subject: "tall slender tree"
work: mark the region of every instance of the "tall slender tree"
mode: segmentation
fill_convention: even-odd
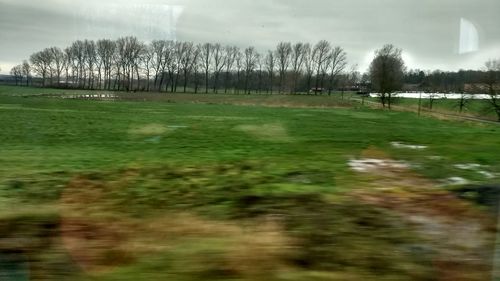
[[[345,70],[345,69],[347,65],[347,55],[345,51],[339,46],[332,48],[330,55],[329,68],[330,70],[329,81],[330,79],[328,92],[330,95],[335,85],[336,80],[340,73]]]
[[[244,66],[245,76],[244,87],[244,93],[246,94],[250,94],[249,87],[249,83],[252,75],[257,65],[258,54],[255,49],[254,47],[249,47],[244,50],[244,61],[243,59]]]
[[[323,88],[324,77],[325,77],[328,65],[328,61],[330,60],[330,56],[331,46],[329,42],[325,40],[320,40],[314,47],[312,54],[312,60],[314,63],[316,71],[316,76],[315,85],[316,91]]]
[[[298,43],[294,44],[292,48],[292,66],[293,84],[290,90],[291,94],[296,92],[297,85],[297,81],[300,75],[301,70],[305,60],[306,50],[306,44],[302,43]]]
[[[291,43],[287,42],[281,42],[277,45],[275,53],[277,61],[280,79],[279,86],[279,90],[281,94],[284,90],[284,86],[285,78],[290,62],[290,60],[292,53],[292,48]]]
[[[268,51],[268,52],[265,58],[265,66],[268,76],[268,83],[267,92],[271,94],[273,93],[273,81],[276,61],[275,54],[273,51]]]
[[[202,65],[205,72],[205,93],[208,93],[209,83],[209,73],[213,55],[213,45],[210,43],[206,43],[202,45],[201,50],[202,61],[203,63]]]
[[[213,92],[217,94],[217,90],[219,78],[220,74],[224,68],[226,62],[224,48],[218,43],[217,43],[212,46],[213,52],[213,69],[214,77]]]
[[[229,86],[231,82],[230,77],[231,79],[231,72],[233,69],[234,63],[235,65],[236,58],[239,52],[238,48],[234,46],[227,46],[224,48],[225,56],[224,54],[225,61],[224,66],[225,64],[225,79],[224,84],[225,82],[225,87],[224,92],[227,93]]]

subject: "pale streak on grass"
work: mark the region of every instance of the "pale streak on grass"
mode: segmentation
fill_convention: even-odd
[[[291,142],[293,139],[289,135],[286,129],[282,124],[278,123],[270,123],[272,124],[254,125],[241,125],[234,127],[235,130],[244,132],[251,136],[263,140],[275,142]]]
[[[129,129],[128,133],[132,135],[139,136],[152,136],[161,135],[166,133],[172,130],[172,129],[167,127],[167,126],[161,124],[151,123],[153,124],[149,124],[141,126],[136,126]]]
[[[253,117],[248,117],[230,116],[206,116],[198,115],[200,116],[192,115],[190,116],[186,116],[183,118],[196,119],[209,119],[213,121],[217,121],[236,120],[254,120],[258,118]]]

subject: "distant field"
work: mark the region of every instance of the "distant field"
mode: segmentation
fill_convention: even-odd
[[[217,94],[210,92],[206,95],[203,90],[196,94],[192,93],[148,92],[137,92],[131,93],[115,91],[101,91],[57,89],[5,86],[0,86],[0,95],[32,97],[34,96],[47,97],[75,98],[80,99],[103,97],[101,98],[105,99],[111,95],[113,100],[130,101],[154,101],[176,103],[198,103],[221,104],[246,105],[257,105],[279,107],[350,107],[358,103],[349,100],[353,94],[347,92],[343,95],[340,93],[318,95],[308,94],[297,94],[293,95],[285,94],[276,94],[258,93],[246,94],[240,93],[224,94],[222,90]]]
[[[405,280],[457,280],[458,276],[467,276],[466,280],[485,280],[491,270],[495,220],[488,206],[478,204],[481,194],[473,190],[460,199],[453,193],[465,183],[480,186],[497,184],[500,176],[500,126],[439,120],[406,112],[391,112],[367,108],[336,96],[297,96],[174,94],[119,94],[122,98],[116,101],[47,98],[43,95],[75,95],[89,92],[0,86],[0,232],[4,238],[17,239],[17,244],[0,245],[0,254],[5,250],[21,252],[32,262],[32,280],[207,280]]]

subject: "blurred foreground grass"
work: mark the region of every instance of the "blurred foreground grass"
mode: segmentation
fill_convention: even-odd
[[[420,118],[411,113],[382,111],[349,107],[337,97],[319,97],[331,107],[317,108],[305,96],[284,107],[265,107],[268,97],[231,96],[234,101],[251,105],[208,104],[193,100],[103,102],[11,95],[8,88],[0,88],[0,253],[6,257],[17,257],[18,264],[26,264],[30,280],[418,280],[485,280],[490,273],[495,226],[491,209],[476,203],[474,189],[461,199],[454,195],[451,178],[459,178],[476,186],[498,184],[500,145],[500,127]],[[398,168],[382,162],[363,171],[352,170],[350,164],[356,160],[373,159],[398,163]],[[393,146],[395,142],[426,147],[418,150]],[[273,99],[275,105],[287,96]]]

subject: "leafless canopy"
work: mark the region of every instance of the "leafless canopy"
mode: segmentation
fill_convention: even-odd
[[[403,81],[405,69],[405,65],[401,55],[402,55],[402,50],[397,48],[394,46],[389,44],[376,51],[375,57],[370,66],[370,73],[372,86],[380,95],[380,99],[383,106],[387,104],[390,109],[391,105],[391,101],[392,93],[400,89],[403,85]]]

